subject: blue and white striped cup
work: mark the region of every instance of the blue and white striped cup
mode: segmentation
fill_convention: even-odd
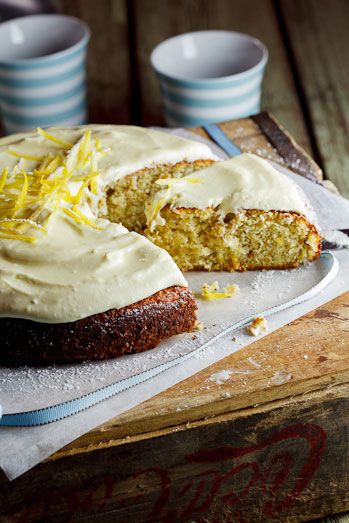
[[[22,17],[0,24],[0,111],[6,134],[29,130],[36,127],[61,126],[70,126],[86,123],[87,118],[86,107],[85,67],[87,47],[91,33],[85,23],[74,17],[56,14]]]
[[[254,37],[236,32],[211,30],[182,34],[164,41],[155,48],[151,55],[151,63],[159,78],[163,97],[166,124],[171,127],[200,125],[243,117],[260,112],[261,89],[264,72],[268,59],[268,51],[265,45]]]

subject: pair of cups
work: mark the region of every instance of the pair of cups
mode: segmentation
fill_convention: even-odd
[[[39,15],[14,19],[0,25],[0,110],[6,134],[29,130],[38,126],[47,127],[52,125],[69,126],[87,123],[85,70],[86,52],[91,33],[85,23],[73,17],[62,15]],[[166,124],[172,127],[199,125],[242,117],[259,111],[262,79],[268,56],[267,48],[258,39],[239,33],[224,31],[198,31],[177,36],[165,41],[155,48],[151,56],[151,62],[159,78],[163,96]]]

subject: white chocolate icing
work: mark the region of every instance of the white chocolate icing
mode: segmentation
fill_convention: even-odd
[[[183,161],[191,162],[202,159],[217,159],[208,146],[202,143],[189,140],[167,133],[135,126],[119,125],[90,125],[73,128],[51,128],[46,130],[60,139],[74,144],[80,139],[87,128],[92,130],[92,138],[99,138],[106,154],[101,157],[98,162],[98,168],[101,172],[98,183],[101,190],[107,185],[127,175],[147,167],[162,164],[173,164]],[[19,159],[5,153],[8,148],[19,153],[33,156],[51,153],[56,155],[60,148],[34,131],[30,133],[22,133],[9,136],[0,140],[0,169],[6,166],[13,167]],[[25,159],[24,164],[29,170],[35,163]]]
[[[134,232],[129,232],[121,225],[102,220],[96,222],[106,227],[102,231],[79,225],[59,211],[52,214],[49,221],[47,234],[34,243],[29,244],[16,240],[0,240],[0,315],[10,317],[20,317],[43,322],[66,322],[73,321],[114,308],[120,308],[140,300],[162,289],[175,285],[187,286],[186,280],[168,253],[154,245],[144,237]]]
[[[37,237],[36,241],[29,243],[19,240],[0,239],[0,316],[25,318],[41,322],[56,323],[73,321],[114,308],[118,309],[150,296],[158,291],[174,285],[188,286],[183,275],[167,252],[157,247],[144,237],[134,232],[129,232],[121,225],[102,220],[96,222],[104,230],[98,230],[79,224],[59,210],[52,212],[47,224],[47,234],[31,227],[30,234]],[[128,126],[108,126],[96,125],[90,127],[93,138],[99,138],[104,152],[98,158],[98,187],[100,191],[111,182],[136,171],[157,164],[172,164],[182,161],[192,161],[214,157],[209,148],[205,145],[157,131]],[[36,132],[13,135],[0,140],[0,174],[6,166],[12,169],[19,163],[29,174],[37,165],[37,161],[15,157],[7,152],[9,148],[20,155],[34,156],[55,155],[62,153],[62,148],[47,140]],[[50,133],[61,140],[75,144],[81,139],[87,126],[70,129],[48,129]],[[84,214],[95,218],[85,201]],[[79,189],[80,183],[72,182],[71,187],[72,193]]]
[[[148,224],[151,228],[165,223],[160,210],[168,204],[173,208],[196,208],[200,209],[213,208],[223,217],[228,213],[244,209],[252,209],[290,211],[296,212],[307,217],[312,224],[315,220],[315,214],[304,194],[298,186],[289,178],[275,169],[268,161],[247,152],[226,161],[218,162],[209,167],[182,178],[174,180],[161,180],[157,182],[167,188],[158,191],[146,209]]]

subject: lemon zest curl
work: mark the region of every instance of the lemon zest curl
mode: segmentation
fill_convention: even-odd
[[[61,148],[56,154],[49,153],[43,156],[33,156],[9,149],[4,151],[20,160],[13,168],[5,167],[0,174],[0,239],[21,240],[27,242],[33,242],[39,238],[40,234],[33,236],[26,230],[33,228],[42,233],[48,232],[45,226],[53,212],[58,210],[63,212],[79,224],[98,230],[104,229],[92,219],[85,215],[82,209],[84,205],[89,203],[92,194],[96,196],[98,188],[97,180],[100,175],[97,165],[97,157],[103,154],[99,138],[91,141],[91,130],[87,129],[79,140],[74,144],[62,140],[38,127],[38,134]],[[37,163],[31,172],[23,168],[23,160],[29,160]]]
[[[239,289],[238,285],[234,284],[229,285],[223,288],[223,292],[219,292],[220,288],[218,282],[216,281],[211,284],[205,283],[202,287],[200,297],[208,300],[212,300],[228,298],[232,297],[238,293]]]

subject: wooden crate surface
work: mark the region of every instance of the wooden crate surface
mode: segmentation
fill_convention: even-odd
[[[50,460],[83,452],[89,452],[106,446],[115,445],[157,436],[173,431],[184,430],[199,425],[213,422],[216,416],[229,413],[235,416],[245,416],[245,409],[258,409],[271,402],[285,401],[291,404],[298,401],[300,396],[316,391],[326,391],[338,385],[349,383],[349,292],[341,296],[276,331],[264,338],[222,360],[162,393],[100,426],[51,456]],[[232,376],[222,384],[218,384],[210,378],[223,370],[232,370]]]

